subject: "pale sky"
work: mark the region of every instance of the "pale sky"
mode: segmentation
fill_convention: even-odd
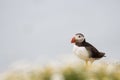
[[[70,41],[74,34],[78,33],[79,32],[84,34],[86,38],[87,41],[94,45],[97,49],[106,53],[107,58],[119,59],[120,57],[120,35],[120,1],[118,0],[0,0],[0,71],[5,70],[9,67],[8,66],[15,62],[22,60],[22,61],[26,60],[27,61],[34,62],[38,61],[38,63],[45,63],[52,59],[53,60],[57,60],[57,58],[61,55],[68,54],[66,55],[72,54],[72,49],[73,45],[70,42]]]

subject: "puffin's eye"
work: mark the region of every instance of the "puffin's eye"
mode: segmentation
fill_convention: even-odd
[[[77,36],[80,38],[82,36]]]

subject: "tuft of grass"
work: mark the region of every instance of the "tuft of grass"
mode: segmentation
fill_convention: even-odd
[[[81,70],[75,70],[74,68],[68,67],[63,71],[63,75],[65,79],[66,80],[86,80],[87,77],[85,72],[84,71],[80,69]]]
[[[98,66],[98,64],[96,65],[89,66],[85,67],[87,66],[82,66],[78,64],[66,66],[67,65],[57,68],[56,70],[55,67],[48,66],[44,68],[39,68],[41,69],[35,70],[31,69],[29,72],[17,71],[12,71],[8,72],[4,78],[4,80],[120,80],[120,65],[116,65],[106,64],[103,65],[101,62]]]

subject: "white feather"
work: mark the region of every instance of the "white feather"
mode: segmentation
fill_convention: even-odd
[[[79,47],[75,45],[74,44],[73,50],[74,54],[78,56],[80,59],[85,60],[89,60],[89,53],[85,47]]]

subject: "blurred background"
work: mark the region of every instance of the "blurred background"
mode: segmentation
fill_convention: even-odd
[[[56,61],[60,62],[61,61],[63,56],[68,56],[72,55],[72,49],[73,45],[70,43],[71,39],[74,35],[75,34],[79,32],[84,34],[86,38],[86,40],[92,44],[99,50],[105,52],[107,57],[105,58],[108,59],[119,60],[120,56],[120,35],[119,37],[120,31],[120,1],[118,0],[0,0],[0,72],[6,70],[10,65],[18,63],[27,62],[39,64],[43,65],[48,63],[51,61]],[[59,57],[62,56],[61,58]],[[67,61],[67,57],[66,58]]]

